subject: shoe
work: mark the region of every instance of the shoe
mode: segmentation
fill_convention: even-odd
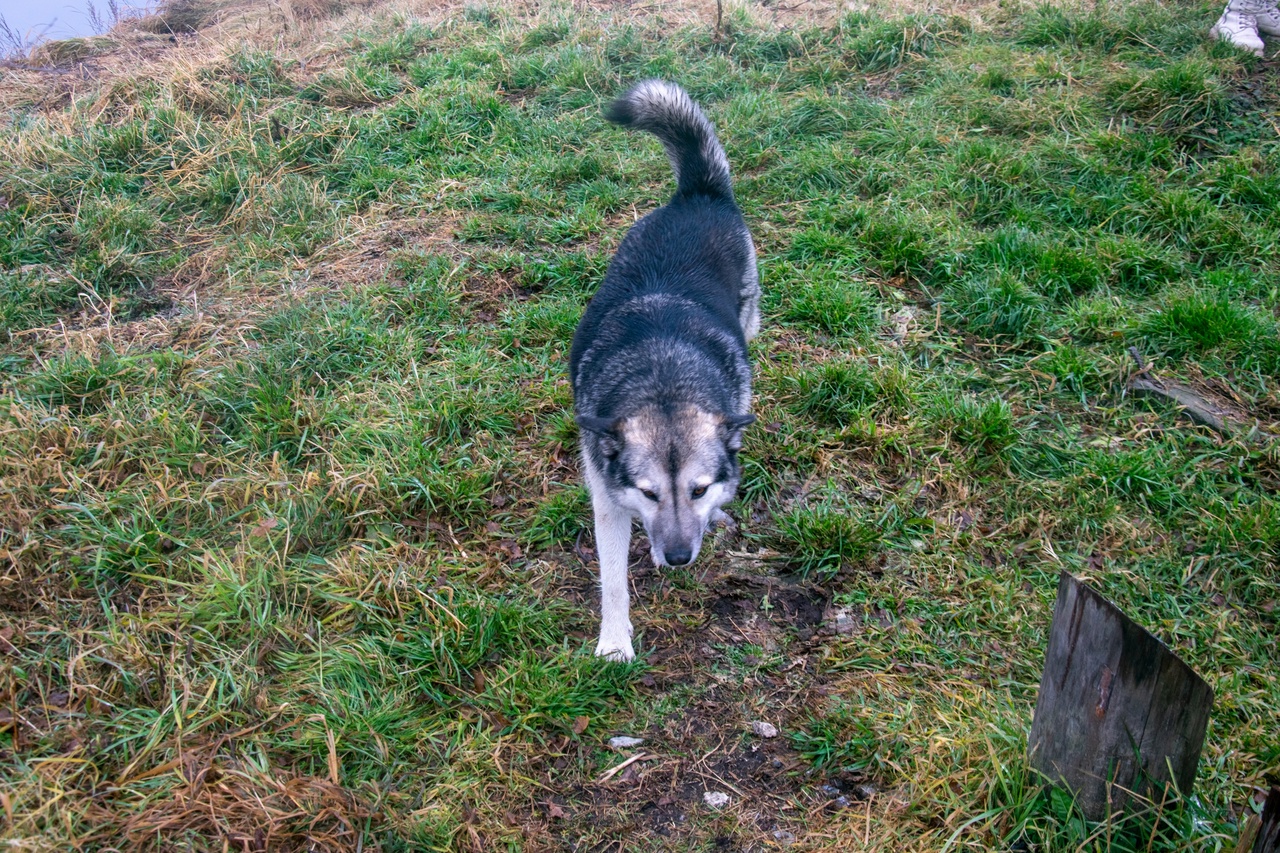
[[[1262,34],[1270,36],[1275,36],[1280,35],[1280,9],[1275,5],[1271,5],[1260,12],[1255,13],[1257,30]]]
[[[1229,0],[1221,16],[1209,33],[1212,37],[1227,41],[1262,57],[1265,46],[1259,34],[1258,16],[1274,10],[1269,8],[1269,0]]]

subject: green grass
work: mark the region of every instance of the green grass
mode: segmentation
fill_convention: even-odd
[[[471,4],[420,20],[378,7],[341,20],[322,47],[271,22],[192,60],[175,47],[171,72],[108,71],[67,96],[5,96],[0,222],[0,752],[6,842],[83,849],[238,849],[265,831],[280,849],[763,849],[789,831],[809,850],[1229,850],[1263,780],[1280,772],[1275,734],[1280,421],[1280,150],[1274,124],[1280,85],[1266,66],[1203,35],[1217,10],[1199,2],[1008,7],[979,25],[956,17],[850,14],[781,27],[741,6],[727,9],[721,27],[553,6],[534,12]],[[722,534],[694,567],[657,572],[635,561],[637,664],[609,665],[591,656],[598,619],[589,506],[578,472],[566,361],[573,329],[629,222],[669,197],[670,169],[657,143],[608,127],[600,107],[630,82],[656,74],[685,84],[719,126],[760,252],[766,324],[753,349],[759,422],[747,433],[737,532]],[[1059,570],[1081,574],[1203,673],[1217,695],[1193,799],[1092,825],[1030,769],[1024,751]],[[1247,428],[1224,438],[1124,391],[1133,347],[1157,373],[1232,403]],[[650,757],[603,784],[613,734],[643,735]],[[703,805],[704,790],[733,792],[724,811]],[[756,719],[780,727],[776,741],[749,734]],[[854,633],[823,626],[838,609]]]

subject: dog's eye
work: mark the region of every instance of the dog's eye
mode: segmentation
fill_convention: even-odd
[[[692,490],[691,494],[692,498],[696,499],[700,498],[706,494],[708,486],[698,486]]]
[[[652,501],[657,502],[659,499],[658,495],[654,492],[650,490],[642,489],[642,494],[648,499]]]

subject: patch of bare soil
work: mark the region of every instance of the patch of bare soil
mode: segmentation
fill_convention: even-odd
[[[785,574],[785,567],[746,549],[737,535],[722,533],[704,546],[716,553],[687,572],[652,567],[645,537],[637,530],[631,547],[632,612],[649,669],[640,679],[641,705],[671,705],[670,712],[647,715],[646,729],[624,733],[644,739],[640,745],[619,751],[592,781],[563,788],[527,816],[550,849],[686,849],[691,840],[711,841],[714,850],[777,849],[804,835],[806,823],[822,811],[852,808],[879,790],[872,780],[851,774],[817,774],[794,748],[790,736],[807,709],[827,694],[819,662],[822,642],[836,632],[829,586]],[[564,554],[558,593],[582,605],[591,622],[598,610],[593,549],[580,541],[577,558]]]
[[[819,586],[801,579],[734,571],[717,577],[716,594],[710,608],[715,617],[718,630],[728,639],[733,639],[734,635],[770,650],[777,647],[781,631],[789,629],[795,632],[796,640],[807,641],[821,625],[830,600],[829,594]]]

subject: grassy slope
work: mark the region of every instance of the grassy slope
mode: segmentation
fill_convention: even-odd
[[[13,108],[0,141],[16,162],[0,179],[0,759],[6,839],[22,847],[255,843],[323,849],[588,849],[612,839],[638,849],[761,849],[789,831],[803,850],[886,849],[1215,849],[1226,845],[1263,775],[1280,771],[1275,725],[1280,450],[1272,433],[1223,439],[1160,407],[1121,396],[1135,345],[1162,376],[1181,378],[1273,429],[1280,416],[1278,88],[1275,69],[1203,39],[1209,5],[1141,3],[1091,12],[1021,9],[976,30],[961,20],[858,17],[788,32],[732,11],[718,40],[709,28],[553,8],[528,16],[477,7],[432,18],[354,17],[331,43],[249,38],[167,74],[116,75],[69,103]],[[573,549],[587,521],[564,366],[571,330],[627,223],[670,193],[670,172],[655,143],[606,127],[599,105],[631,80],[655,74],[684,82],[719,124],[760,249],[768,322],[755,347],[759,422],[747,444],[741,531],[691,571],[636,570],[641,662],[625,667],[594,661],[592,574]],[[1193,804],[1164,822],[1084,826],[1061,798],[1038,793],[1022,758],[1058,571],[1081,573],[1203,672],[1218,694]],[[654,758],[600,786],[592,780],[621,759],[603,744],[612,733],[642,734]],[[755,718],[779,724],[784,736],[764,744],[747,732]],[[844,609],[852,636],[819,624],[827,606]],[[700,804],[704,789],[734,794],[720,813]]]

